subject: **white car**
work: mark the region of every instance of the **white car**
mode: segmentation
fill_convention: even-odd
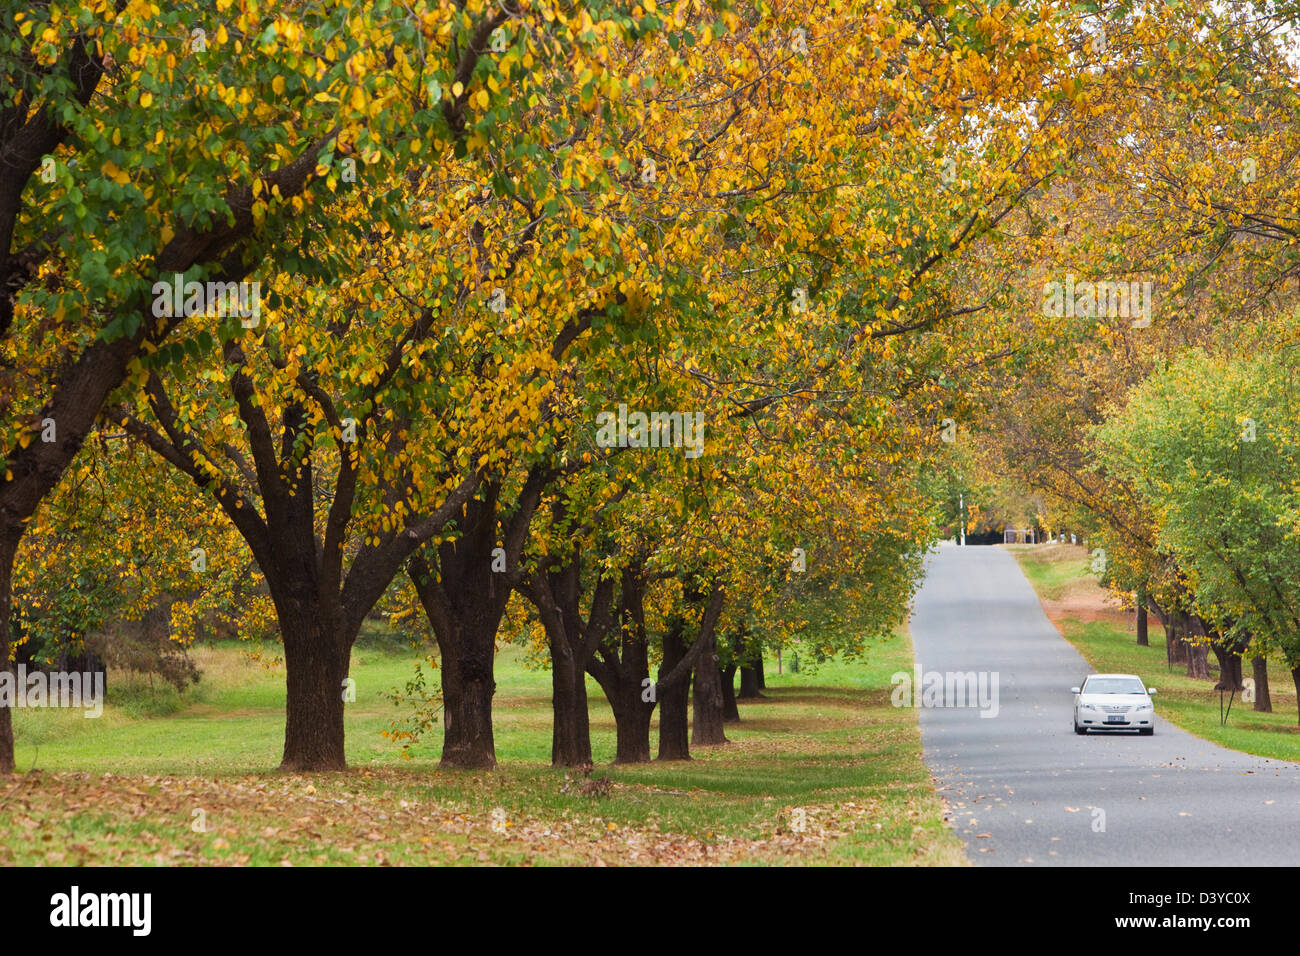
[[[1073,725],[1075,734],[1085,735],[1089,729],[1104,730],[1137,730],[1140,735],[1151,736],[1154,731],[1154,712],[1151,697],[1157,690],[1152,687],[1146,687],[1139,677],[1129,674],[1095,674],[1087,677],[1081,687],[1072,687],[1071,691],[1075,696]]]

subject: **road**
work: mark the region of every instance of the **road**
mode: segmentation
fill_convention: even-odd
[[[1001,548],[944,545],[928,561],[925,581],[915,600],[911,628],[919,672],[983,672],[990,683],[997,674],[997,716],[981,717],[981,707],[921,706],[919,714],[926,763],[951,811],[954,829],[965,841],[968,858],[977,865],[1295,865],[1300,862],[1300,765],[1245,755],[1201,740],[1160,719],[1160,697],[1155,695],[1157,722],[1154,736],[1072,733],[1072,688],[1092,669],[1054,628],[1012,555]],[[1159,689],[1161,673],[1139,675]]]

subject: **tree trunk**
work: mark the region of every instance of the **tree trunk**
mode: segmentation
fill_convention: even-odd
[[[0,538],[0,674],[13,672],[10,645],[10,632],[12,605],[12,576],[18,541],[18,536]],[[15,768],[13,731],[11,709],[6,706],[0,706],[0,775],[10,775]]]
[[[442,656],[442,675],[444,739],[439,768],[466,769],[493,769],[496,765],[492,716],[492,701],[495,691],[494,670],[495,626],[486,638],[482,632],[461,635],[461,640],[451,643]]]
[[[437,640],[441,662],[444,728],[440,769],[493,769],[496,765],[491,703],[495,692],[494,668],[496,637],[515,582],[519,581],[516,565],[536,503],[535,495],[526,498],[506,524],[502,537],[507,543],[506,570],[499,570],[494,552],[501,527],[498,509],[499,484],[485,486],[481,497],[468,501],[455,521],[463,536],[438,545],[436,575],[426,559],[428,549],[412,556],[407,569]]]
[[[571,653],[552,656],[553,690],[553,720],[552,765],[576,767],[592,763],[587,693],[585,682],[585,669],[578,664]]]
[[[581,548],[575,547],[566,559],[542,565],[520,579],[519,590],[534,606],[547,635],[553,678],[553,721],[552,766],[582,767],[593,763],[590,735],[588,699],[586,684],[587,665],[612,624],[610,614],[615,582],[609,578],[600,578],[591,590],[590,612],[586,622],[582,620],[581,601],[583,589]],[[567,517],[567,501],[561,496],[551,505],[558,523]]]
[[[665,636],[667,652],[680,657],[673,667],[661,670],[660,680],[651,685],[648,678],[648,647],[644,609],[645,578],[643,564],[624,569],[621,575],[620,626],[617,635],[612,635],[588,664],[588,671],[600,684],[613,709],[617,728],[617,764],[649,760],[649,723],[656,704],[689,679],[691,668],[700,664],[702,653],[712,648],[715,630],[725,597],[724,589],[716,581],[700,626],[700,634],[685,655],[673,647],[672,626]],[[672,747],[671,725],[666,739]],[[711,664],[716,673],[715,657]]]
[[[1182,626],[1177,616],[1171,612],[1166,628],[1167,660],[1170,665],[1179,665],[1186,664],[1188,659],[1187,646],[1181,637],[1182,631]]]
[[[1223,689],[1234,691],[1240,691],[1244,689],[1242,678],[1242,663],[1240,655],[1232,647],[1217,641],[1211,646],[1218,661],[1220,674],[1219,683]]]
[[[280,616],[283,639],[287,683],[285,740],[281,769],[289,773],[346,770],[344,739],[344,684],[348,671],[351,641],[341,640],[337,634],[322,631],[319,615],[312,609],[300,614]]]
[[[714,651],[712,635],[702,635],[702,639],[710,641],[695,664],[693,683],[693,700],[694,714],[691,744],[701,746],[721,745],[727,742],[724,730],[724,702],[717,656]]]
[[[662,690],[659,702],[659,739],[658,760],[690,760],[688,711],[689,689],[688,683],[683,680]],[[685,656],[686,648],[680,621],[676,621],[665,633],[663,644],[663,662],[659,670],[659,681],[663,681],[667,675]]]
[[[611,701],[616,723],[616,735],[617,745],[615,763],[620,764],[649,762],[650,758],[650,725],[654,704],[643,701],[638,688],[629,688],[628,692]]]
[[[1187,664],[1186,673],[1189,678],[1204,680],[1208,680],[1210,676],[1208,657],[1210,649],[1202,639],[1187,643]]]
[[[734,663],[720,670],[720,685],[723,696],[724,712],[724,723],[732,723],[741,721],[736,697],[734,680],[737,667]]]
[[[1297,691],[1297,701],[1300,702],[1300,667],[1293,667],[1291,671],[1293,682]],[[1300,723],[1300,712],[1298,712],[1298,723]]]
[[[1148,631],[1148,614],[1145,602],[1145,594],[1139,589],[1137,596],[1136,619],[1136,641],[1139,646],[1149,646]]]
[[[1252,665],[1255,688],[1255,699],[1253,705],[1254,712],[1272,713],[1271,700],[1268,681],[1267,662],[1265,656],[1257,655],[1252,660]]]
[[[743,647],[743,656],[740,671],[741,675],[740,684],[739,699],[753,699],[761,697],[764,682],[761,641],[756,636],[747,634]]]

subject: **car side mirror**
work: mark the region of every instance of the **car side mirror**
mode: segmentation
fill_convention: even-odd
[[[1080,687],[1076,686],[1071,688],[1071,694],[1079,694],[1081,691]]]
[[[1156,688],[1152,687],[1148,687],[1147,690],[1148,695],[1153,695],[1157,693]]]

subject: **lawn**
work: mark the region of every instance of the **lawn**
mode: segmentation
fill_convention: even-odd
[[[1191,733],[1230,748],[1270,758],[1300,762],[1300,730],[1297,726],[1296,691],[1287,668],[1279,661],[1268,662],[1273,713],[1254,712],[1251,704],[1235,699],[1225,725],[1220,725],[1220,694],[1212,688],[1218,677],[1217,659],[1210,653],[1211,680],[1187,679],[1183,667],[1168,667],[1163,628],[1152,615],[1149,620],[1148,647],[1137,646],[1134,614],[1111,605],[1090,570],[1087,552],[1081,547],[1042,545],[1009,547],[1060,631],[1098,672],[1136,673],[1159,691],[1155,699],[1157,714]],[[1244,669],[1249,677],[1249,662]]]
[[[778,675],[769,661],[767,698],[741,704],[742,722],[728,725],[729,745],[694,749],[690,762],[613,767],[614,723],[598,687],[590,683],[595,768],[589,776],[550,767],[549,672],[526,668],[521,650],[507,645],[498,653],[495,723],[499,768],[492,772],[439,772],[440,726],[407,757],[381,733],[400,712],[383,694],[406,685],[419,654],[383,639],[362,640],[352,658],[358,698],[347,709],[348,773],[287,776],[276,771],[283,734],[284,676],[282,664],[250,660],[245,646],[227,644],[193,649],[204,680],[183,695],[109,674],[109,702],[101,719],[84,719],[79,712],[15,711],[17,758],[22,775],[0,787],[0,829],[19,836],[0,845],[0,864],[644,864],[963,864],[960,842],[942,822],[942,807],[923,764],[915,712],[889,706],[890,674],[911,668],[911,643],[905,632],[872,648],[864,662],[829,661],[816,669]]]

